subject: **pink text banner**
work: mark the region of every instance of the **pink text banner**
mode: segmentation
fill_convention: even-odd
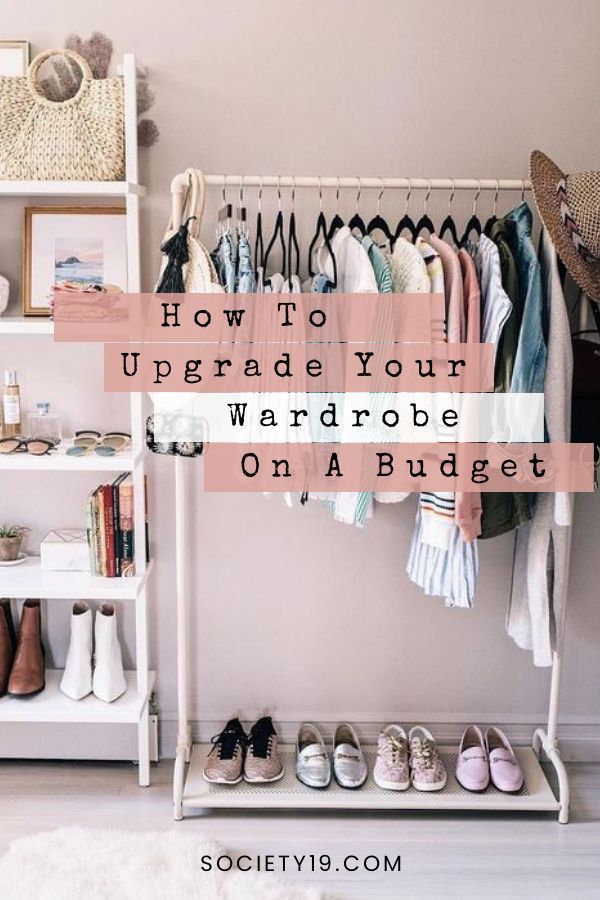
[[[206,448],[204,468],[204,490],[212,492],[395,491],[538,492],[590,492],[594,490],[594,457],[592,444],[466,444],[322,444],[318,445],[278,444],[267,445],[209,444]]]
[[[444,340],[444,298],[442,294],[213,294],[111,294],[100,292],[71,292],[56,290],[53,297],[54,337],[57,342],[191,342],[195,343],[242,342],[293,342],[334,341],[384,342],[407,341],[426,342]]]
[[[265,344],[243,343],[194,346],[188,343],[137,344],[105,343],[104,348],[104,390],[111,392],[189,392],[200,393],[252,392],[452,392],[491,392],[494,388],[494,349],[492,344],[401,343],[392,344],[315,342],[308,344]]]

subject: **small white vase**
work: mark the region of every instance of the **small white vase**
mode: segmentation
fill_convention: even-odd
[[[117,634],[116,613],[113,604],[103,604],[97,612],[95,620],[95,666],[93,674],[93,691],[96,697],[108,703],[113,702],[126,691],[126,683],[123,669],[121,649]]]
[[[71,620],[70,643],[65,668],[60,685],[61,691],[72,699],[79,700],[90,694],[92,690],[92,612],[86,603],[79,601],[73,604]]]
[[[2,315],[6,309],[8,304],[10,288],[9,281],[4,276],[0,275],[0,315]]]

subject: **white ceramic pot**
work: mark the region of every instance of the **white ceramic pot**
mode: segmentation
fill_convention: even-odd
[[[4,276],[0,275],[0,316],[4,313],[7,307],[9,298],[9,284],[8,280]]]

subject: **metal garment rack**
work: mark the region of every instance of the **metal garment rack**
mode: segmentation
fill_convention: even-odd
[[[175,457],[177,643],[178,713],[178,734],[173,784],[174,818],[179,821],[186,815],[212,808],[394,810],[404,809],[557,812],[560,824],[567,824],[569,815],[569,780],[558,746],[558,713],[563,635],[559,636],[553,657],[547,727],[535,729],[530,747],[515,748],[525,775],[525,787],[519,795],[502,794],[491,787],[481,795],[462,790],[453,776],[457,747],[440,747],[449,774],[445,790],[434,793],[419,793],[412,788],[403,792],[384,791],[374,785],[371,775],[364,787],[357,791],[348,791],[333,785],[326,791],[313,790],[296,781],[294,773],[294,746],[282,746],[282,755],[286,769],[286,776],[276,784],[223,786],[207,784],[201,776],[204,762],[211,745],[193,744],[189,718],[188,695],[188,563],[194,556],[189,545],[190,490],[187,482],[190,459]],[[379,189],[381,198],[384,189],[408,190],[426,190],[425,205],[430,191],[449,191],[451,200],[455,191],[474,191],[474,208],[480,191],[508,192],[520,191],[522,198],[531,188],[530,181],[522,179],[452,179],[255,175],[206,175],[205,184],[220,187],[224,192],[229,187],[285,188],[340,189]],[[554,768],[558,783],[558,800],[554,795],[539,762],[542,751]],[[171,191],[176,202],[187,188],[187,177],[182,173],[172,180]],[[375,751],[366,749],[371,771]]]

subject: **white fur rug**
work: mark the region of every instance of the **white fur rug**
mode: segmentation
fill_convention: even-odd
[[[202,872],[201,857],[209,854],[214,860],[225,851],[216,844],[178,829],[164,832],[132,832],[107,829],[99,830],[75,827],[38,834],[12,842],[8,851],[0,860],[0,897],[4,900],[323,900],[321,891],[285,885],[275,874],[248,872]]]

